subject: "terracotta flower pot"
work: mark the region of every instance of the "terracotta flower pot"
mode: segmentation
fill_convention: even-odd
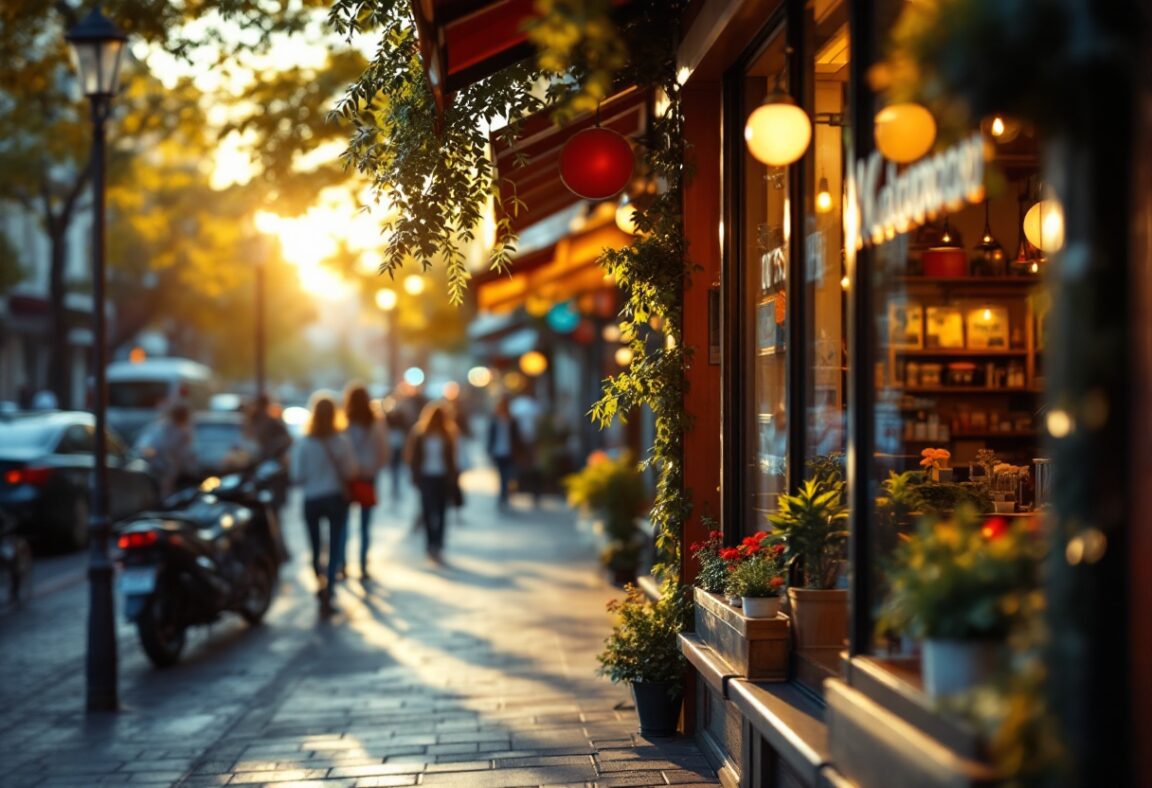
[[[810,589],[789,587],[788,592],[792,613],[792,630],[797,648],[820,647],[841,647],[848,636],[848,597],[846,589]]]

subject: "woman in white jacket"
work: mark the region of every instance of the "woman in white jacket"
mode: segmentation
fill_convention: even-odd
[[[347,423],[345,434],[352,446],[358,467],[358,478],[371,484],[374,491],[380,470],[389,464],[391,453],[387,431],[383,421],[372,410],[369,394],[363,385],[353,384],[346,390],[344,412]],[[370,528],[374,505],[358,504],[360,524],[360,575],[363,580],[370,579],[368,560],[370,544]],[[345,552],[342,546],[340,557],[340,570],[344,568]]]
[[[352,446],[345,436],[336,432],[336,407],[331,397],[320,395],[313,398],[311,418],[306,436],[293,445],[291,469],[292,480],[302,488],[304,515],[312,550],[313,566],[320,587],[318,593],[322,615],[329,615],[336,611],[333,600],[340,553],[346,527],[349,507],[346,497],[346,483],[358,473]],[[328,531],[326,562],[322,561],[321,521],[327,521]]]

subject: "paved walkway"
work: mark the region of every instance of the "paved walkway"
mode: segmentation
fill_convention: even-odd
[[[627,690],[595,675],[596,656],[612,622],[603,605],[621,592],[605,584],[597,570],[594,545],[558,503],[546,501],[541,511],[522,507],[505,516],[495,513],[490,475],[479,471],[468,474],[463,522],[451,514],[443,567],[426,561],[420,536],[411,530],[413,500],[377,521],[378,545],[372,566],[376,581],[360,582],[354,565],[336,600],[342,612],[327,622],[317,617],[303,545],[297,533],[286,595],[296,598],[288,625],[297,631],[300,647],[284,655],[268,631],[286,624],[274,621],[259,634],[269,655],[268,665],[252,665],[255,675],[272,667],[276,673],[247,688],[242,676],[230,675],[232,702],[243,707],[201,747],[172,741],[170,754],[152,751],[98,775],[82,767],[50,777],[50,785],[108,784],[362,786],[450,785],[483,787],[558,786],[716,785],[715,775],[689,738],[647,739],[641,737]],[[130,749],[120,737],[140,734],[139,727],[113,721],[89,723],[85,739],[93,741],[92,724],[102,726],[97,737],[118,753]],[[176,707],[191,718],[213,712],[197,707],[196,686],[174,681],[172,690],[186,694]],[[220,703],[219,690],[205,694],[205,702]],[[153,691],[165,692],[162,672]]]

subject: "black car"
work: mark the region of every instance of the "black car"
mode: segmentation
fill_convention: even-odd
[[[95,434],[94,419],[90,412],[61,412],[8,415],[0,419],[0,507],[17,521],[17,528],[34,546],[61,549],[79,548],[87,542]],[[155,505],[158,497],[158,483],[148,474],[145,462],[131,456],[119,438],[109,429],[107,443],[109,514],[114,521]]]

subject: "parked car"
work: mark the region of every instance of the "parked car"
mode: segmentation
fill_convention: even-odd
[[[161,415],[162,408],[181,401],[193,410],[208,409],[211,394],[212,372],[207,366],[187,359],[175,358],[156,358],[137,362],[120,361],[110,364],[107,369],[108,399],[108,424],[128,441],[134,444],[143,429]]]
[[[198,411],[192,417],[193,440],[192,449],[198,463],[198,474],[201,478],[214,475],[218,476],[245,468],[253,462],[257,453],[257,447],[254,441],[245,434],[244,414],[236,411]]]
[[[37,548],[76,549],[87,542],[94,461],[93,457],[95,433],[94,417],[88,412],[57,411],[48,413],[21,414],[0,418],[0,507],[17,521],[17,530]],[[155,505],[158,499],[158,484],[148,473],[146,464],[129,453],[124,443],[111,429],[107,432],[108,501],[110,517],[115,521]]]

